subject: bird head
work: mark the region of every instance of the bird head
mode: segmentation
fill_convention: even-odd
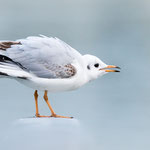
[[[101,76],[109,72],[121,72],[117,69],[121,69],[119,67],[112,65],[107,65],[98,58],[96,56],[90,55],[86,54],[88,55],[85,55],[83,56],[85,61],[86,68],[86,72],[89,79],[89,80],[93,80],[99,77],[100,76]]]

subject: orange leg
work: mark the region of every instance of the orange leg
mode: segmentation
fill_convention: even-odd
[[[54,111],[49,102],[48,99],[47,92],[48,94],[47,90],[45,90],[44,97],[44,99],[48,106],[51,112],[51,116],[49,117],[62,118],[72,118],[74,117],[69,117],[57,115]]]
[[[38,95],[37,90],[35,90],[34,95],[35,100],[36,112],[35,116],[38,117],[39,116],[38,105]]]
[[[34,95],[35,100],[36,112],[35,116],[38,117],[51,117],[49,116],[42,116],[39,114],[38,105],[38,94],[37,90],[35,90]]]

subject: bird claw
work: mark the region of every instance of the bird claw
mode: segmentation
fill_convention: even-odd
[[[53,114],[49,117],[60,118],[67,118],[72,119],[73,117],[61,116],[62,115]]]
[[[43,117],[47,118],[50,118],[52,116],[45,116],[41,115],[37,114],[39,115],[35,115],[35,117],[40,118],[45,118]]]
[[[67,118],[72,119],[74,117],[61,116],[62,115],[53,114],[50,116],[45,116],[38,114],[36,114],[35,117],[40,118],[52,118],[50,117],[59,118]]]

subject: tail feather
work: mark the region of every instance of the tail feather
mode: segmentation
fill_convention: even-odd
[[[27,72],[29,71],[19,63],[14,61],[10,58],[4,55],[0,55],[0,76],[3,77],[11,77],[25,79],[30,78],[32,76],[31,73]]]

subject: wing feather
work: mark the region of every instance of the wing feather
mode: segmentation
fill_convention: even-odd
[[[39,36],[41,37],[30,37],[16,41],[16,43],[9,46],[9,47],[4,50],[6,50],[5,55],[7,56],[16,62],[20,63],[20,64],[26,68],[34,74],[39,77],[46,78],[69,78],[75,75],[76,73],[76,69],[72,64],[74,60],[78,60],[81,59],[81,54],[64,42],[57,38],[48,37],[44,36]],[[18,43],[20,44],[15,44]]]

